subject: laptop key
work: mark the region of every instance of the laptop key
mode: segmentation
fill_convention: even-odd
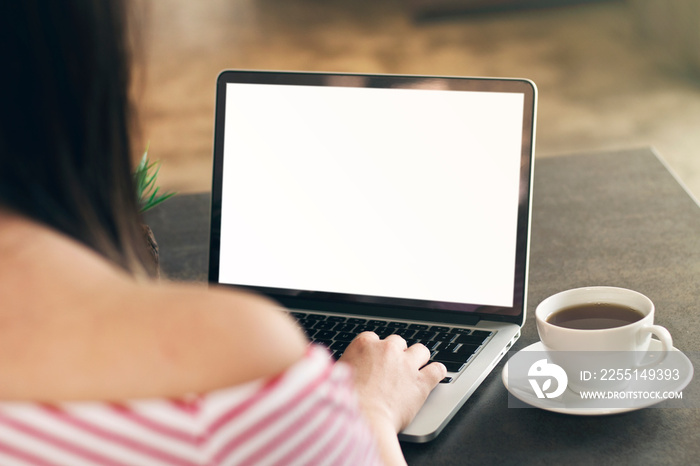
[[[314,336],[314,341],[325,340],[332,340],[333,338],[336,334],[337,333],[331,330],[318,330],[318,331]]]
[[[353,340],[357,335],[356,333],[352,332],[338,332],[335,337],[334,339],[337,341],[349,342]]]
[[[367,319],[357,318],[348,318],[347,321],[348,323],[353,324],[365,324],[367,323]]]
[[[346,349],[350,342],[348,341],[334,341],[330,346],[331,349],[335,351],[343,351]]]
[[[454,353],[459,354],[463,354],[467,356],[471,355],[477,352],[481,345],[461,344],[459,347],[452,351]]]
[[[429,326],[425,324],[409,324],[408,328],[410,328],[416,330],[428,330],[429,328]]]
[[[422,340],[421,343],[423,343],[431,352],[437,348],[440,344],[442,342],[430,340],[424,341],[426,340]]]
[[[465,363],[466,361],[472,353],[471,352],[467,353],[455,353],[448,351],[437,351],[431,359],[442,362],[458,362]]]
[[[413,337],[416,332],[415,330],[406,328],[399,328],[401,329],[396,329],[393,333],[401,336],[405,339],[409,339]]]
[[[346,318],[341,316],[327,316],[326,320],[328,321],[337,322],[345,322],[346,320]]]
[[[460,335],[453,341],[456,343],[473,344],[480,345],[486,339],[488,335],[487,336],[475,335]]]
[[[375,331],[377,327],[365,324],[361,324],[356,327],[354,331],[358,334],[367,331]]]
[[[470,334],[472,331],[472,329],[464,328],[452,328],[450,331],[450,333],[464,334]]]
[[[440,351],[446,351],[453,352],[453,351],[461,346],[461,344],[457,343],[444,343],[439,346]]]
[[[436,333],[431,331],[418,331],[414,336],[414,338],[422,340],[432,340]]]
[[[313,314],[307,314],[306,317],[307,320],[325,320],[326,318],[326,316],[325,315]]]
[[[437,332],[449,332],[450,328],[445,326],[433,326],[429,329],[432,331]]]
[[[338,323],[334,329],[335,331],[342,332],[354,332],[356,328],[356,324],[344,323]]]
[[[456,335],[448,333],[442,332],[436,334],[433,338],[433,340],[447,342],[451,342],[455,336]]]
[[[459,347],[454,351],[457,352],[463,353],[470,352],[476,352],[482,347],[482,343],[459,343]]]
[[[468,344],[453,342],[451,343],[442,343],[437,349],[440,351],[456,353],[461,354],[468,353],[472,353],[476,351],[480,346],[479,344]]]
[[[387,322],[386,325],[386,327],[393,328],[405,328],[409,325],[407,323],[401,322]]]
[[[330,330],[334,328],[337,324],[336,322],[326,321],[316,321],[316,322],[313,326],[314,329],[321,330]]]
[[[369,320],[368,325],[373,326],[378,328],[381,327],[386,327],[387,322],[382,320]]]

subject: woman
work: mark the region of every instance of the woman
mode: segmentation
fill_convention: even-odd
[[[0,90],[2,120],[0,126],[0,464],[229,464],[292,463],[401,464],[404,460],[395,434],[409,423],[433,387],[446,375],[444,365],[428,362],[429,352],[422,344],[406,348],[406,341],[395,335],[381,341],[375,333],[362,333],[347,349],[340,364],[333,365],[322,348],[311,347],[292,320],[273,303],[254,294],[151,281],[131,178],[131,110],[129,102],[129,39],[124,6],[119,2],[79,0],[56,2],[28,1],[3,3],[0,9],[0,58],[5,66],[5,84]]]

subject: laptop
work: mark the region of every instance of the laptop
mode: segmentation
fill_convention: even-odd
[[[256,71],[222,71],[217,81],[209,273],[210,283],[247,288],[273,298],[293,314],[312,340],[325,345],[338,357],[360,331],[375,330],[382,338],[397,332],[410,343],[422,342],[431,349],[432,358],[447,365],[449,375],[434,389],[412,423],[399,434],[401,441],[424,442],[434,439],[516,341],[525,320],[537,87],[528,80],[517,79]]]

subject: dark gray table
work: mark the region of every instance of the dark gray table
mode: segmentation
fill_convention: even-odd
[[[549,295],[568,288],[591,285],[610,285],[635,289],[649,296],[657,306],[657,322],[670,330],[676,347],[688,354],[697,369],[698,340],[700,335],[700,209],[649,148],[632,150],[537,159],[535,172],[528,307],[528,315],[533,316],[535,306]],[[435,441],[425,444],[402,444],[409,464],[441,465],[454,464],[698,464],[700,457],[700,393],[694,379],[684,393],[685,408],[652,408],[611,416],[576,417],[533,409],[508,408],[508,394],[501,382],[502,361]],[[177,280],[207,280],[209,194],[179,195],[152,211],[147,218],[161,247],[161,265],[165,275]],[[538,340],[533,318],[528,318],[515,351]]]

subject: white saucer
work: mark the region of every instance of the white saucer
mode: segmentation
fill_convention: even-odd
[[[628,412],[648,407],[665,400],[656,398],[628,400],[629,405],[624,407],[606,407],[594,406],[600,401],[582,399],[578,394],[568,389],[554,403],[552,399],[541,399],[537,397],[531,387],[522,381],[509,384],[508,377],[508,362],[506,362],[502,374],[502,380],[509,393],[519,400],[532,406],[549,411],[573,415],[607,415]],[[688,385],[693,376],[693,367],[691,362],[685,355],[675,348],[672,350],[678,353],[674,355],[674,368],[679,368],[680,379],[659,382],[658,390],[673,392],[680,392]],[[547,351],[541,341],[522,349],[519,353],[523,351],[536,351],[543,352]],[[658,351],[662,350],[661,343],[657,340],[652,339],[649,350]]]

